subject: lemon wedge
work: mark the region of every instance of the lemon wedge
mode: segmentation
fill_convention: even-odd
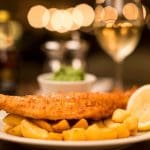
[[[145,131],[150,130],[150,83],[149,85],[145,85],[135,91],[131,97],[130,97],[127,105],[127,109],[133,116],[137,117],[139,121],[138,126],[138,130],[141,131]]]

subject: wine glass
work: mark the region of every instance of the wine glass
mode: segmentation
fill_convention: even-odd
[[[116,89],[121,89],[123,88],[122,77],[122,66],[121,68],[122,63],[126,57],[130,55],[135,49],[139,41],[142,29],[144,22],[142,7],[140,0],[96,0],[95,16],[94,29],[96,37],[103,50],[111,57],[116,64],[116,74],[115,78],[114,87]]]

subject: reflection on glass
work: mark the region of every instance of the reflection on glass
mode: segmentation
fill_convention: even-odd
[[[141,31],[139,27],[133,26],[131,25],[133,24],[118,24],[117,26],[107,27],[101,27],[96,29],[96,34],[97,38],[101,45],[104,50],[118,63],[123,61],[125,57],[126,57],[133,52],[139,40],[140,35]],[[111,44],[108,44],[109,43]]]
[[[46,67],[46,70],[53,72],[58,71],[60,69],[61,65],[63,62],[64,53],[64,49],[62,43],[61,43],[57,41],[49,41],[45,43],[43,47],[44,52],[45,52],[48,57],[48,67]]]
[[[123,89],[122,81],[121,70],[121,65],[124,59],[133,52],[139,41],[139,40],[141,33],[141,28],[143,25],[143,19],[142,6],[140,2],[141,1],[133,0],[125,0],[119,1],[121,0],[115,0],[111,1],[109,0],[105,0],[105,2],[101,5],[97,5],[96,9],[95,26],[95,34],[99,43],[107,54],[111,56],[111,57],[116,63],[116,80],[114,84],[115,88]]]
[[[69,41],[66,41],[65,44],[66,53],[65,54],[65,63],[72,66],[73,68],[77,69],[81,68],[79,69],[85,69],[86,65],[85,61],[85,57],[88,49],[88,45],[86,41],[81,39],[80,40],[80,36],[78,32],[74,32],[73,37],[73,39]]]
[[[48,57],[48,70],[46,66],[46,71],[56,72],[57,71],[60,69],[61,65],[66,65],[71,66],[76,69],[85,69],[85,56],[88,49],[88,45],[86,41],[80,39],[78,33],[74,33],[73,39],[72,40],[59,42],[60,41],[49,41],[44,44],[43,49],[46,54]]]

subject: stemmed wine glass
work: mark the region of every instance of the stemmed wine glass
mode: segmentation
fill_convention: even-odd
[[[96,37],[103,50],[111,57],[116,64],[116,78],[114,84],[114,88],[121,89],[123,88],[122,79],[122,74],[121,67],[122,63],[126,57],[130,55],[135,49],[139,41],[142,29],[144,22],[142,7],[140,0],[96,0],[95,16],[94,29]]]

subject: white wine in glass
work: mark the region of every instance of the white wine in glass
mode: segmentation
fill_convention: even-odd
[[[141,28],[137,26],[133,26],[126,24],[127,25],[121,24],[119,26],[109,27],[100,27],[95,30],[95,33],[98,41],[101,45],[104,51],[110,55],[114,60],[115,61],[119,63],[125,59],[125,57],[126,57],[132,53],[137,45],[138,42],[140,37],[141,32]]]
[[[104,3],[98,3],[96,8],[95,27],[94,25],[95,33],[96,37],[103,50],[116,62],[116,79],[114,84],[114,88],[121,89],[123,88],[122,81],[121,69],[121,65],[124,59],[132,53],[135,49],[139,41],[142,29],[143,24],[142,11],[142,7],[139,1],[137,0],[106,0],[102,2]]]

